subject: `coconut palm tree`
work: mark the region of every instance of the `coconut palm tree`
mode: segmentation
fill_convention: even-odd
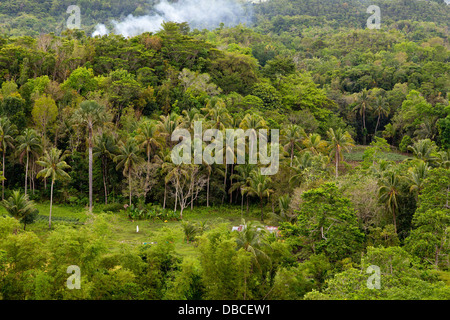
[[[245,189],[248,185],[248,180],[250,177],[251,172],[254,170],[255,165],[247,164],[239,164],[241,165],[237,165],[235,169],[235,173],[232,174],[230,178],[234,179],[237,181],[231,185],[229,192],[230,193],[236,190],[240,190],[241,192],[241,215],[243,212],[243,203],[244,199]],[[248,211],[248,193],[247,195],[247,213]]]
[[[224,130],[226,127],[231,125],[232,118],[229,113],[226,107],[224,102],[220,99],[209,100],[206,107],[201,109],[202,111],[206,113],[205,117],[209,120],[210,126],[213,129]]]
[[[2,200],[2,204],[8,213],[10,215],[16,219],[24,221],[24,231],[26,228],[26,217],[34,213],[38,210],[36,210],[34,201],[30,201],[28,195],[20,193],[20,191],[16,190],[18,191],[13,191],[12,195],[6,200]]]
[[[363,126],[363,143],[365,146],[366,142],[366,137],[367,133],[366,124],[365,117],[366,119],[366,111],[371,110],[373,102],[373,98],[370,93],[367,89],[363,89],[363,90],[358,96],[356,105],[353,109],[352,111],[355,111],[359,113],[361,117]]]
[[[429,163],[434,161],[437,160],[436,154],[437,148],[435,142],[429,139],[423,139],[415,142],[412,146],[408,146],[408,150],[412,151],[413,154],[417,159],[422,160]]]
[[[264,219],[263,202],[264,197],[269,198],[270,194],[275,191],[269,187],[272,181],[270,177],[266,175],[262,175],[259,169],[255,169],[250,175],[248,182],[248,186],[244,187],[245,192],[252,196],[256,196],[260,199],[261,217],[261,221],[265,220]]]
[[[313,167],[313,156],[311,152],[303,152],[300,157],[295,157],[293,169],[295,171],[294,175],[290,177],[289,181],[290,183],[300,181],[298,182],[302,182],[306,170]]]
[[[411,182],[410,192],[416,192],[416,195],[420,194],[420,193],[424,186],[424,180],[427,178],[430,168],[427,163],[422,160],[421,160],[416,163],[409,170],[410,175],[409,178],[410,184]]]
[[[59,179],[70,179],[70,176],[64,170],[68,169],[71,167],[63,160],[67,157],[66,153],[62,155],[62,151],[55,148],[53,148],[49,151],[45,150],[44,156],[39,159],[36,163],[43,168],[37,175],[38,178],[43,177],[44,179],[51,178],[50,200],[49,223],[49,228],[51,228],[52,203],[53,201],[53,190],[55,181]]]
[[[343,159],[343,155],[342,151],[349,151],[350,147],[354,146],[354,142],[350,135],[347,131],[345,132],[340,128],[336,130],[331,128],[326,132],[330,140],[331,140],[330,145],[330,158],[334,153],[336,167],[335,171],[336,179],[338,176],[338,172],[339,160]]]
[[[6,171],[5,162],[7,150],[7,147],[14,148],[14,142],[15,138],[14,137],[18,132],[16,126],[10,122],[10,120],[6,117],[2,117],[0,120],[0,148],[2,152],[3,159],[2,163],[3,175],[6,176]],[[4,178],[2,181],[2,200],[4,200]]]
[[[95,144],[93,148],[93,157],[101,159],[102,167],[102,173],[103,179],[105,200],[105,204],[109,203],[108,202],[107,180],[108,172],[108,164],[109,160],[113,160],[115,156],[119,151],[116,141],[115,137],[109,132],[103,132],[95,137]]]
[[[326,141],[321,139],[321,135],[316,133],[310,133],[303,141],[303,145],[304,145],[306,149],[303,149],[311,152],[315,155],[322,154],[320,153],[325,153],[326,150],[328,145]]]
[[[160,119],[156,126],[157,134],[164,138],[166,146],[170,147],[175,143],[171,141],[171,139],[172,133],[181,125],[182,117],[176,113],[174,112],[173,112],[166,116],[160,116]]]
[[[25,195],[27,195],[27,183],[28,179],[29,159],[30,153],[37,157],[42,150],[41,142],[38,133],[33,129],[27,128],[22,135],[17,138],[18,146],[17,148],[19,155],[20,162],[22,162],[24,156],[26,156],[25,177]]]
[[[261,269],[261,264],[262,260],[270,261],[269,257],[265,251],[272,248],[265,239],[266,232],[264,229],[260,228],[252,221],[247,223],[243,218],[242,220],[243,229],[238,233],[236,240],[237,249],[242,249],[246,251],[251,253],[258,268]]]
[[[376,136],[377,130],[378,129],[381,117],[386,116],[386,117],[389,115],[390,109],[384,97],[380,95],[378,95],[375,100],[374,105],[374,112],[376,116],[377,114],[377,122],[374,133],[374,136]]]
[[[254,141],[256,144],[257,138],[257,131],[263,129],[268,129],[268,127],[266,122],[261,115],[247,113],[244,117],[240,124],[240,128],[244,130],[245,131],[249,130],[249,139],[250,141]],[[254,155],[255,153],[254,148],[257,148],[257,145],[252,144],[254,143],[249,143],[248,152],[249,155]]]
[[[94,132],[94,128],[101,125],[110,120],[110,118],[106,111],[105,107],[92,100],[87,101],[83,101],[80,105],[79,109],[76,110],[73,116],[75,123],[82,126],[86,128],[88,132],[88,157],[89,167],[88,171],[89,181],[89,213],[92,213],[93,199],[92,201],[93,193],[93,154]]]
[[[394,231],[397,232],[396,215],[396,211],[398,208],[398,199],[400,192],[400,180],[397,174],[391,171],[390,170],[379,182],[380,186],[378,192],[379,200],[384,203],[389,212],[392,214],[393,218],[394,227]]]
[[[298,125],[294,124],[290,124],[292,125],[287,126],[287,128],[283,129],[281,139],[281,143],[284,144],[283,147],[285,151],[289,151],[290,157],[290,167],[292,167],[295,149],[299,149],[301,148],[300,143],[305,135],[306,135],[303,129],[303,128]]]
[[[146,181],[149,181],[150,168],[151,156],[152,151],[156,150],[156,149],[161,147],[160,137],[158,134],[156,124],[147,120],[142,122],[139,126],[138,131],[137,129],[138,134],[136,137],[137,142],[140,148],[144,149],[147,157],[147,166]]]
[[[182,127],[192,131],[194,127],[194,122],[200,119],[201,115],[199,110],[195,108],[193,108],[189,110],[183,110],[182,112],[183,118],[181,124]]]
[[[437,156],[438,156],[437,162],[439,166],[440,167],[448,169],[450,168],[450,149],[445,150],[447,151],[442,151],[438,152]]]
[[[136,142],[133,138],[129,138],[125,143],[121,142],[119,146],[119,150],[118,154],[114,157],[114,161],[117,163],[116,170],[123,168],[123,176],[128,177],[129,191],[129,207],[133,203],[131,202],[132,198],[132,184],[131,186],[132,173],[136,166],[140,164],[143,160],[139,155],[139,149]]]

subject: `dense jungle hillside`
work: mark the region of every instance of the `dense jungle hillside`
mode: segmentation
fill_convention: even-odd
[[[0,208],[0,299],[158,299],[180,300],[421,299],[450,300],[450,103],[450,4],[435,0],[276,0],[260,1],[215,0],[212,8],[208,1],[106,0],[13,0],[0,2],[0,173],[2,200]],[[200,163],[175,163],[174,158],[185,141],[176,132],[194,133],[200,121],[205,129],[216,129],[214,139],[192,140],[184,150],[199,150],[203,157]],[[67,289],[67,266],[79,266],[82,275],[80,290]],[[380,269],[381,287],[369,288],[366,284],[374,265]],[[268,152],[260,147],[268,142],[276,172],[265,176]],[[75,13],[66,9],[73,4],[79,7],[79,28],[66,28]],[[241,150],[233,146],[239,128],[248,133]],[[372,28],[374,12],[373,5],[380,9],[380,28]],[[249,163],[256,145],[259,163]],[[223,162],[208,162],[204,155],[209,153]],[[250,143],[250,137],[259,138],[257,144]],[[233,128],[233,136],[224,134]]]

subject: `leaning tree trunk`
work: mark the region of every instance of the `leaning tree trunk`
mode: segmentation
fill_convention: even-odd
[[[377,123],[375,128],[374,137],[376,136],[377,130],[379,125],[381,113],[378,117]]]
[[[53,193],[54,180],[53,178],[51,183],[50,198],[50,203],[49,220],[49,230],[51,227],[51,223],[52,209]]]
[[[105,205],[107,205],[108,201],[107,187],[106,180],[106,176],[107,172],[106,167],[106,162],[103,158],[102,160],[103,168],[103,181],[104,187],[105,201]]]

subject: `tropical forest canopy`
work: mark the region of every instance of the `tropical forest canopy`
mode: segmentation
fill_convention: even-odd
[[[157,2],[108,0],[80,1],[82,29],[65,29],[70,1],[15,0],[0,2],[0,145],[3,210],[0,215],[0,299],[449,299],[450,207],[450,53],[449,34],[450,6],[443,1],[397,0],[349,1],[273,0],[247,6],[253,23],[199,30],[190,27],[188,22],[164,22],[160,30],[126,38],[119,34],[91,37],[97,24],[148,14]],[[261,175],[260,164],[174,164],[170,155],[177,142],[170,139],[177,128],[192,132],[195,121],[201,121],[205,129],[279,130],[280,159],[280,168],[274,176]],[[83,276],[80,290],[66,290],[65,283],[69,265],[80,265]],[[373,264],[381,269],[381,289],[368,289],[366,269]],[[380,6],[381,29],[367,29],[368,5]],[[129,240],[131,232],[119,233],[137,221],[150,244]],[[235,158],[237,153],[225,145],[219,156]],[[262,225],[278,226],[279,234],[264,232]],[[231,231],[230,222],[246,226],[242,232]]]

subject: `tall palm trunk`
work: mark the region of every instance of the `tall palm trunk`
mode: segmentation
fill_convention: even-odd
[[[147,167],[146,178],[145,189],[147,189],[147,187],[149,183],[150,164],[150,149],[148,146],[147,151]],[[147,193],[147,191],[146,190],[145,192],[145,197]]]
[[[129,204],[131,208],[132,200],[132,194],[131,179],[131,171],[130,169],[128,173],[129,177]]]
[[[294,146],[292,143],[291,148],[290,163],[290,167],[292,167],[293,163],[294,150]]]
[[[339,146],[337,146],[336,149],[336,156],[335,154],[336,162],[336,167],[335,172],[336,170],[335,174],[336,178],[338,178],[338,174],[339,158]]]
[[[260,205],[261,209],[261,220],[263,223],[264,219],[263,204],[263,198],[261,197]]]
[[[362,112],[363,126],[363,145],[366,145],[366,130],[365,115],[365,106]]]
[[[6,173],[5,175],[5,151],[3,151],[3,163],[2,165],[3,175],[5,178]],[[3,178],[2,183],[2,200],[4,200],[4,181],[5,181]]]
[[[107,195],[108,196],[107,192],[106,175],[107,174],[106,169],[106,160],[102,158],[103,172],[103,181],[104,187],[105,201],[105,205],[107,205],[108,201]]]
[[[164,194],[163,209],[165,209],[166,203],[167,188],[167,183],[165,183]]]
[[[210,178],[210,173],[208,173],[207,186],[207,207],[209,207],[209,194]]]
[[[393,216],[394,228],[394,232],[397,233],[397,227],[396,220],[395,207],[393,207],[392,210]]]
[[[92,214],[92,210],[93,202],[92,200],[93,196],[93,145],[92,141],[93,135],[92,125],[89,125],[89,213]]]
[[[223,204],[225,199],[226,191],[226,186],[227,170],[228,166],[225,162],[225,167],[224,182],[224,192],[222,200],[222,206]]]
[[[176,187],[175,200],[174,212],[176,212],[177,208],[178,194],[178,190]]]
[[[29,159],[29,155],[28,150],[26,154],[27,159],[26,163],[26,167],[25,182],[25,195],[27,195],[27,188],[28,172]]]
[[[247,193],[246,198],[246,206],[247,216],[249,212],[249,198]]]
[[[230,187],[233,183],[233,181],[231,177],[233,175],[234,167],[232,163],[231,165],[231,171],[230,175],[231,173],[230,180]],[[230,204],[232,204],[233,194],[233,192],[231,192],[230,195]]]
[[[377,123],[375,129],[374,136],[376,136],[377,130],[377,129],[379,125],[381,114],[379,114],[377,121]]]
[[[51,227],[51,222],[52,210],[53,194],[54,179],[53,178],[51,183],[50,198],[50,202],[49,219],[49,230]]]
[[[244,196],[242,192],[241,193],[241,218],[243,214],[244,197]]]

